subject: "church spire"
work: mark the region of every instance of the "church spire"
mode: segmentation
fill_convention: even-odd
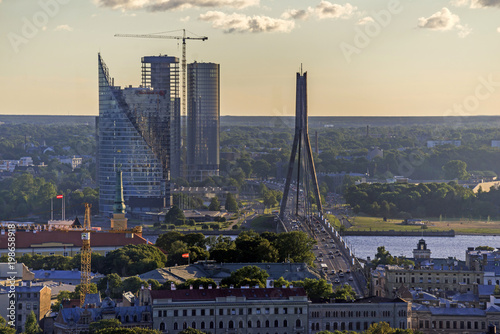
[[[116,173],[115,192],[115,199],[113,209],[113,213],[124,214],[125,214],[125,211],[126,207],[124,203],[123,190],[122,173],[121,169],[117,169]]]

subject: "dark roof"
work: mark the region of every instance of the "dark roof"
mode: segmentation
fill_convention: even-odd
[[[76,217],[74,222],[71,226],[74,228],[79,228],[83,227],[78,218],[79,217]]]
[[[16,249],[26,248],[30,248],[34,245],[39,245],[45,243],[60,243],[70,247],[82,247],[81,230],[69,231],[36,231],[36,233],[28,231],[22,231],[18,230],[16,233]],[[133,237],[127,237],[128,234],[124,233],[115,233],[92,231],[91,238],[91,243],[92,247],[104,247],[123,246],[131,244],[135,245],[144,244],[148,244],[148,241],[138,234],[134,234]],[[8,244],[7,239],[9,234],[0,235],[0,249],[6,249]]]
[[[296,296],[307,297],[305,290],[300,287],[298,288],[237,288],[233,289],[229,288],[219,289],[196,289],[190,290],[186,289],[182,290],[152,290],[151,295],[152,299],[172,299],[173,301],[196,300],[217,300],[215,298],[232,296],[237,297],[244,297],[248,300],[281,299],[287,299],[290,297]]]

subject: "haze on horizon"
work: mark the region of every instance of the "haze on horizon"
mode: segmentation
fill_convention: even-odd
[[[499,115],[500,101],[500,71],[498,59],[500,52],[500,1],[481,0],[423,1],[401,0],[346,1],[308,0],[182,0],[46,0],[30,1],[0,0],[0,88],[2,95],[0,114],[98,115],[97,52],[101,53],[117,86],[140,85],[140,60],[142,56],[164,54],[181,57],[181,45],[176,40],[160,39],[114,38],[115,33],[136,34],[178,30],[184,28],[201,36],[208,36],[208,41],[187,41],[188,61],[221,63],[221,115],[293,116],[295,99],[295,73],[300,70],[300,63],[308,74],[309,116],[449,116]]]

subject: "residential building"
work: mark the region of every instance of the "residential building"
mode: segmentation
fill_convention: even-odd
[[[63,164],[67,164],[71,166],[72,170],[73,170],[80,167],[82,164],[83,159],[80,157],[72,156],[74,157],[58,157],[59,162]]]
[[[170,189],[170,181],[172,162],[171,155],[176,153],[177,147],[172,153],[172,147],[181,143],[172,143],[172,138],[176,138],[180,116],[178,58],[165,56],[143,58],[143,86],[122,88],[115,85],[100,54],[98,60],[99,86],[99,116],[97,120],[97,177],[99,188],[99,207],[102,214],[112,215],[115,195],[115,173],[118,168],[123,172],[123,193],[126,206],[133,199],[144,199],[157,205],[153,208],[148,206],[148,210],[160,210],[171,205]],[[147,70],[151,64],[160,64],[159,68],[165,71]]]
[[[51,290],[49,287],[40,285],[34,285],[29,281],[24,284],[26,285],[16,287],[16,328],[18,333],[24,332],[26,319],[32,311],[34,312],[37,320],[40,321],[50,309],[51,301]]]
[[[363,331],[368,329],[371,324],[381,322],[388,322],[392,328],[411,329],[411,303],[399,298],[392,299],[379,297],[368,297],[351,301],[336,301],[328,303],[313,303],[309,305],[309,329],[308,333],[313,334],[323,330],[332,331]]]
[[[110,319],[117,319],[122,323],[122,327],[127,328],[139,327],[140,328],[152,328],[152,321],[151,306],[141,306],[119,307],[107,296],[100,305],[96,305],[88,304],[86,308],[74,307],[76,308],[64,308],[60,310],[53,324],[55,334],[88,333],[90,323],[101,320]]]
[[[141,302],[152,305],[154,323],[152,328],[171,334],[177,333],[189,327],[211,332],[212,334],[230,333],[253,334],[270,332],[281,334],[303,334],[307,333],[308,306],[309,302],[304,288],[255,288],[200,289],[188,290],[142,290],[139,298]]]
[[[220,121],[220,68],[219,64],[211,63],[201,63],[195,62],[188,65],[187,72],[187,78],[188,136],[187,154],[188,172],[188,180],[193,181],[200,181],[209,176],[219,175],[219,153]]]
[[[427,141],[427,148],[433,148],[437,146],[448,145],[452,145],[457,147],[461,146],[461,140],[431,140]]]

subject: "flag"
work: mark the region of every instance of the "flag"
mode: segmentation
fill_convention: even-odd
[[[183,253],[182,256],[182,258],[189,258],[189,253]]]
[[[63,197],[63,195],[57,195],[56,198],[58,199],[62,199]]]

